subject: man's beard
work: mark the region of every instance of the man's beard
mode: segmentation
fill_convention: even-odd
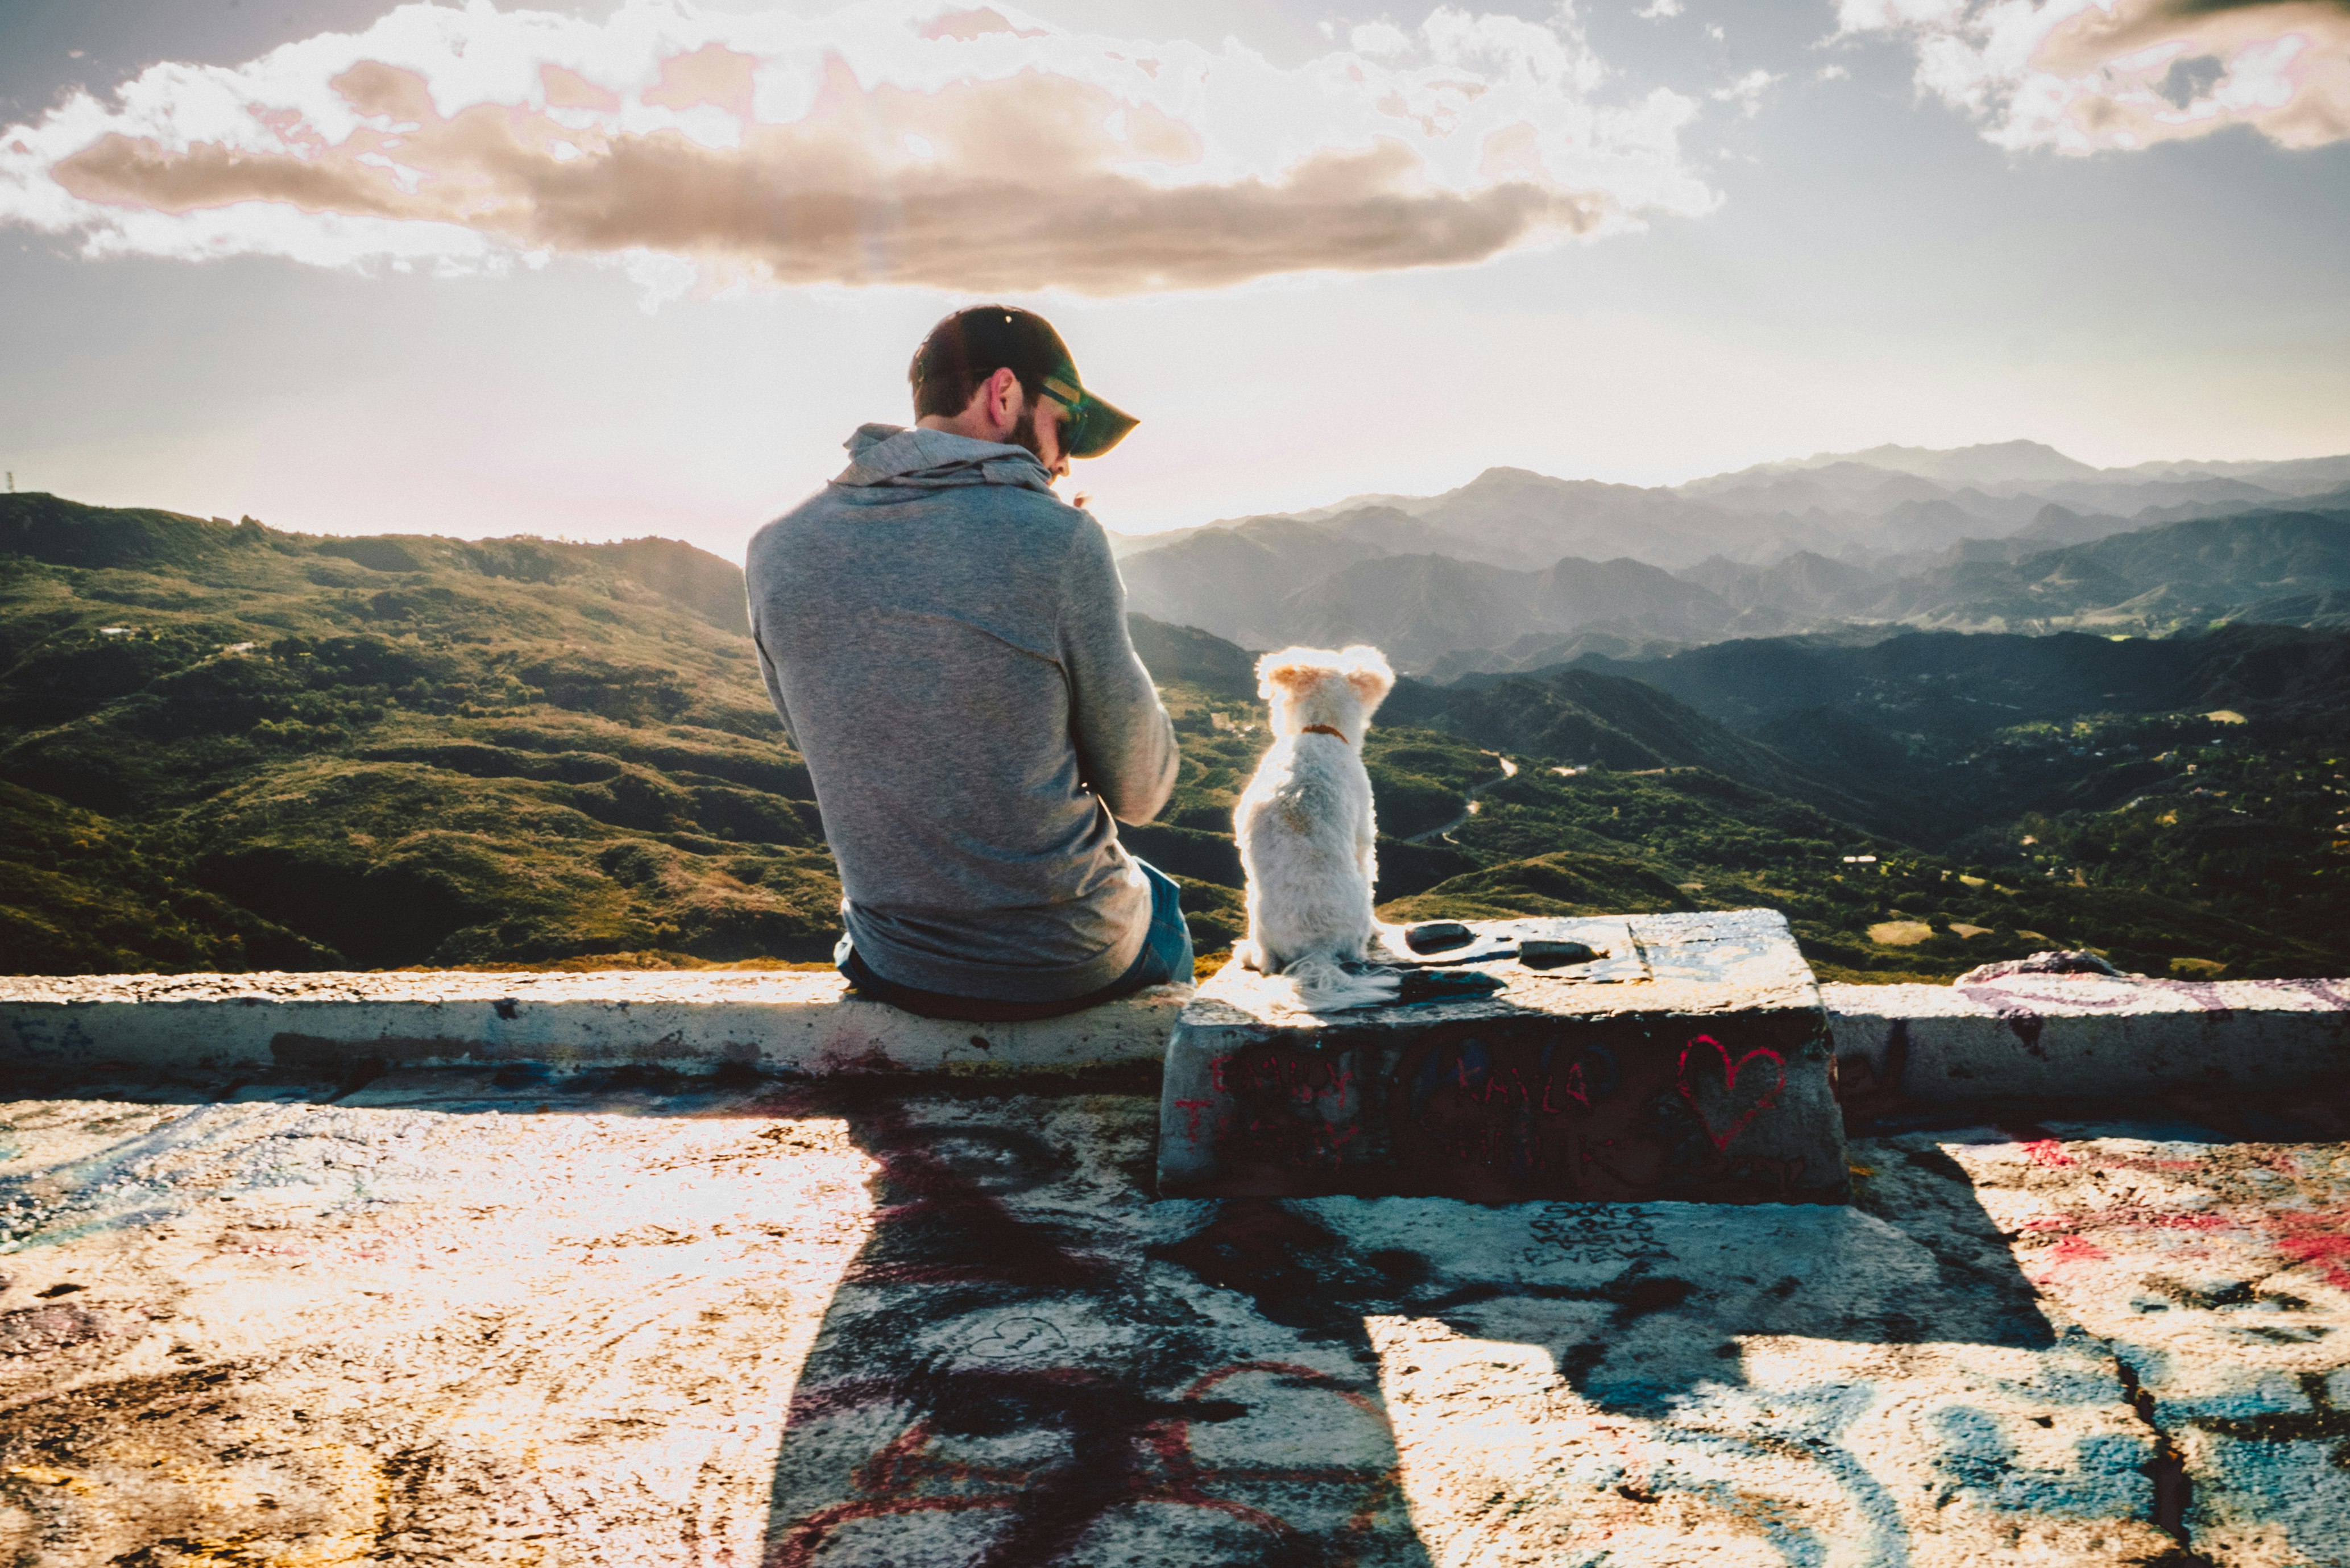
[[[1037,441],[1035,429],[1036,416],[1036,403],[1028,401],[1008,439],[1009,442],[1029,451],[1042,463],[1045,460]]]

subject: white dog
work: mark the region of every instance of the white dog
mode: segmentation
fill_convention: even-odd
[[[1396,976],[1356,973],[1352,968],[1382,956],[1372,899],[1376,878],[1374,801],[1361,753],[1369,718],[1394,685],[1394,673],[1378,649],[1359,645],[1336,651],[1295,647],[1264,656],[1257,666],[1261,695],[1270,701],[1273,742],[1235,808],[1235,833],[1246,877],[1247,939],[1234,949],[1236,958],[1265,973],[1292,979],[1302,1004],[1318,1010],[1342,1009],[1389,1000],[1399,992]]]

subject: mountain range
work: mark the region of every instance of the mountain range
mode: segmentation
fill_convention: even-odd
[[[33,494],[0,496],[0,967],[28,972],[472,964],[589,967],[820,961],[837,935],[839,888],[807,770],[774,720],[746,634],[740,568],[677,541],[459,540],[418,534],[342,538]],[[1715,641],[1697,648],[1587,649],[1562,669],[1399,683],[1365,747],[1381,826],[1379,895],[1391,918],[1773,906],[1785,909],[1823,975],[1877,979],[1939,976],[2049,945],[2103,947],[2129,967],[2188,975],[2338,973],[2350,958],[2344,747],[2350,735],[2350,633],[2241,625],[2162,639],[1899,632]],[[1134,616],[1129,621],[1182,742],[1181,778],[1160,820],[1121,835],[1178,879],[1201,952],[1223,951],[1243,924],[1232,809],[1266,742],[1249,650],[1208,631]],[[2225,538],[2172,544],[2147,568],[2278,584],[2272,559],[2314,581],[2333,557],[2288,529],[2246,554]],[[1532,573],[1534,603],[1572,606],[1576,582]],[[1664,574],[1675,592],[1725,593]]]
[[[1440,496],[1361,495],[1328,507],[1116,540],[1134,609],[1253,647],[1374,640],[1403,667],[1434,675],[1539,668],[1590,651],[1630,655],[1736,637],[1911,627],[2037,632],[2069,628],[2150,635],[2233,618],[2301,626],[2343,625],[2350,612],[2350,456],[2263,463],[2158,463],[2098,471],[2034,442],[1937,451],[1892,447],[1775,463],[1653,490],[1495,468]]]

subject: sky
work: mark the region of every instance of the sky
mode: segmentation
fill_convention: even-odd
[[[837,472],[857,424],[909,420],[906,362],[931,321],[992,299],[1041,309],[1063,330],[1087,385],[1143,421],[1127,442],[1065,482],[1112,529],[1140,533],[1382,493],[1435,493],[1495,465],[1648,485],[1822,451],[2038,439],[2089,462],[2302,457],[2350,451],[2350,0],[1604,0],[1398,9],[1295,0],[1033,0],[1025,5],[738,0],[393,5],[382,0],[0,0],[0,461],[21,489],[324,532],[681,537],[737,559],[748,534]]]

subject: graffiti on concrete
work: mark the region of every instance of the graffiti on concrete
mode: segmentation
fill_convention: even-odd
[[[2307,997],[2326,1012],[2350,1009],[2350,992],[2341,981],[2323,979],[2269,979],[2220,982],[2131,975],[2081,973],[2020,973],[1973,983],[1962,978],[1954,987],[1958,993],[1987,1008],[2005,1023],[2031,1055],[2044,1055],[2041,1043],[2050,1014],[2135,1013],[2190,1008],[2217,1022],[2236,1016],[2230,992],[2241,1002],[2246,991],[2269,997]]]
[[[1680,1050],[1676,1091],[1690,1105],[1718,1154],[1726,1154],[1729,1145],[1762,1114],[1773,1107],[1787,1081],[1785,1057],[1767,1046],[1759,1046],[1732,1060],[1729,1050],[1711,1035],[1693,1036]],[[1742,1075],[1745,1075],[1746,1093],[1739,1092]],[[1719,1109],[1709,1110],[1709,1102],[1721,1102]]]
[[[1045,1093],[939,1085],[795,1091],[607,1087],[394,1072],[328,1106],[329,1083],[279,1101],[135,1103],[119,1091],[0,1107],[0,1189],[17,1243],[0,1282],[0,1518],[26,1562],[344,1559],[608,1564],[1190,1562],[1382,1565],[1524,1562],[1655,1568],[1705,1560],[1875,1568],[2035,1554],[2047,1563],[2350,1563],[2350,1156],[2338,1142],[2231,1140],[2189,1123],[2022,1125],[1860,1139],[1851,1208],[1377,1198],[1153,1201],[1146,1187],[1158,1107],[1146,1087]],[[1438,1068],[1430,1114],[1544,1115],[1576,1064],[1594,1104],[1608,1104],[1600,1061],[1459,1049]],[[1771,1074],[1752,1043],[1683,1033],[1655,1084],[1702,1158]],[[1333,1075],[1266,1073],[1262,1092],[1292,1107],[1355,1090]]]
[[[1210,1060],[1208,1079],[1216,1096],[1176,1101],[1186,1112],[1186,1136],[1246,1146],[1258,1161],[1295,1170],[1334,1172],[1347,1161],[1347,1146],[1361,1135],[1358,1089],[1362,1053],[1341,1044],[1326,1049],[1278,1040],[1255,1042]]]
[[[1734,1146],[1784,1097],[1792,1042],[1785,1021],[1724,1023],[1709,1033],[1625,1023],[1595,1025],[1531,1014],[1439,1024],[1413,1037],[1332,1035],[1251,1041],[1208,1061],[1207,1094],[1173,1097],[1170,1136],[1213,1147],[1224,1169],[1257,1172],[1276,1189],[1305,1197],[1329,1191],[1436,1191],[1482,1202],[1539,1198],[1631,1200],[1669,1196],[1750,1199],[1833,1195],[1839,1175],[1800,1155],[1779,1158]],[[1384,1116],[1366,1116],[1366,1085],[1384,1085]]]

